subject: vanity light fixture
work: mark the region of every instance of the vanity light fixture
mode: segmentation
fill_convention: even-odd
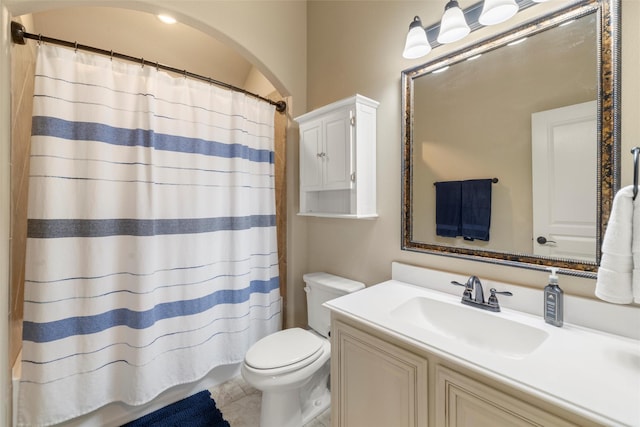
[[[440,29],[437,41],[442,44],[453,43],[467,36],[470,32],[470,28],[467,23],[465,17],[456,0],[449,0],[445,7],[445,10],[442,17],[440,25]]]
[[[426,28],[423,27],[419,16],[415,16],[410,24],[403,53],[403,57],[407,59],[416,59],[426,55],[434,48],[443,44],[451,43],[461,40],[470,33],[485,26],[498,24],[507,20],[519,12],[537,4],[548,0],[483,0],[463,10],[459,6],[459,0],[447,0],[443,14],[440,21]]]
[[[498,24],[504,22],[514,16],[518,11],[519,7],[515,0],[484,0],[482,11],[478,20],[479,23],[486,26]]]
[[[409,30],[407,36],[403,53],[403,57],[409,59],[415,59],[426,55],[431,51],[431,47],[428,41],[425,29],[424,28],[419,17],[415,16],[409,27]]]
[[[161,14],[157,15],[157,17],[160,21],[166,24],[174,24],[178,21],[176,19],[171,16],[164,14]]]

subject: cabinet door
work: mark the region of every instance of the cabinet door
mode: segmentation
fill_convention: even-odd
[[[338,321],[334,321],[332,337],[332,427],[400,427],[427,426],[427,360]]]
[[[436,425],[444,427],[509,427],[532,426],[552,426],[557,427],[576,426],[563,419],[465,376],[442,366],[436,366]]]
[[[353,109],[342,109],[331,114],[327,115],[324,121],[324,150],[325,156],[323,156],[324,166],[324,187],[329,190],[342,189],[346,189],[351,188],[352,184],[351,176],[352,170],[352,130],[351,117],[353,117]]]
[[[318,120],[301,126],[300,133],[301,137],[300,142],[300,184],[301,188],[310,189],[322,188],[322,170],[323,166],[322,153],[324,152],[322,138],[322,121]]]

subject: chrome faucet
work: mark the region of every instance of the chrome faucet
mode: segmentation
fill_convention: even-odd
[[[510,292],[506,291],[499,292],[494,288],[490,288],[490,296],[485,303],[483,287],[480,280],[477,276],[470,276],[465,285],[456,281],[451,281],[452,284],[465,287],[462,297],[461,303],[468,305],[495,312],[500,312],[500,306],[496,294],[510,296],[514,295]],[[475,296],[472,295],[475,291]]]

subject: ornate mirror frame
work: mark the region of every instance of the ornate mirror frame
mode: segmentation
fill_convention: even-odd
[[[595,278],[601,255],[600,247],[611,209],[614,195],[619,188],[620,174],[619,160],[620,156],[620,0],[585,0],[559,11],[542,17],[513,29],[442,57],[402,72],[402,135],[403,139],[402,178],[402,249],[424,253],[442,255],[544,271],[547,266],[559,267],[561,273],[582,277]],[[558,25],[563,22],[590,14],[596,13],[598,40],[597,53],[598,85],[598,167],[596,251],[596,262],[589,262],[524,254],[463,248],[425,243],[413,240],[412,207],[413,152],[413,131],[414,79],[443,67],[457,63],[480,53],[487,52],[526,36],[530,36]]]

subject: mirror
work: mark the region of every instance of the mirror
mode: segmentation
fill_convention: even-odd
[[[587,0],[438,59],[402,72],[403,191],[402,198],[402,249],[536,269],[556,266],[561,273],[594,278],[600,258],[600,247],[615,192],[619,187],[619,0]],[[489,239],[469,239],[460,235],[444,236],[436,225],[436,183],[464,181],[497,177],[490,187]]]

